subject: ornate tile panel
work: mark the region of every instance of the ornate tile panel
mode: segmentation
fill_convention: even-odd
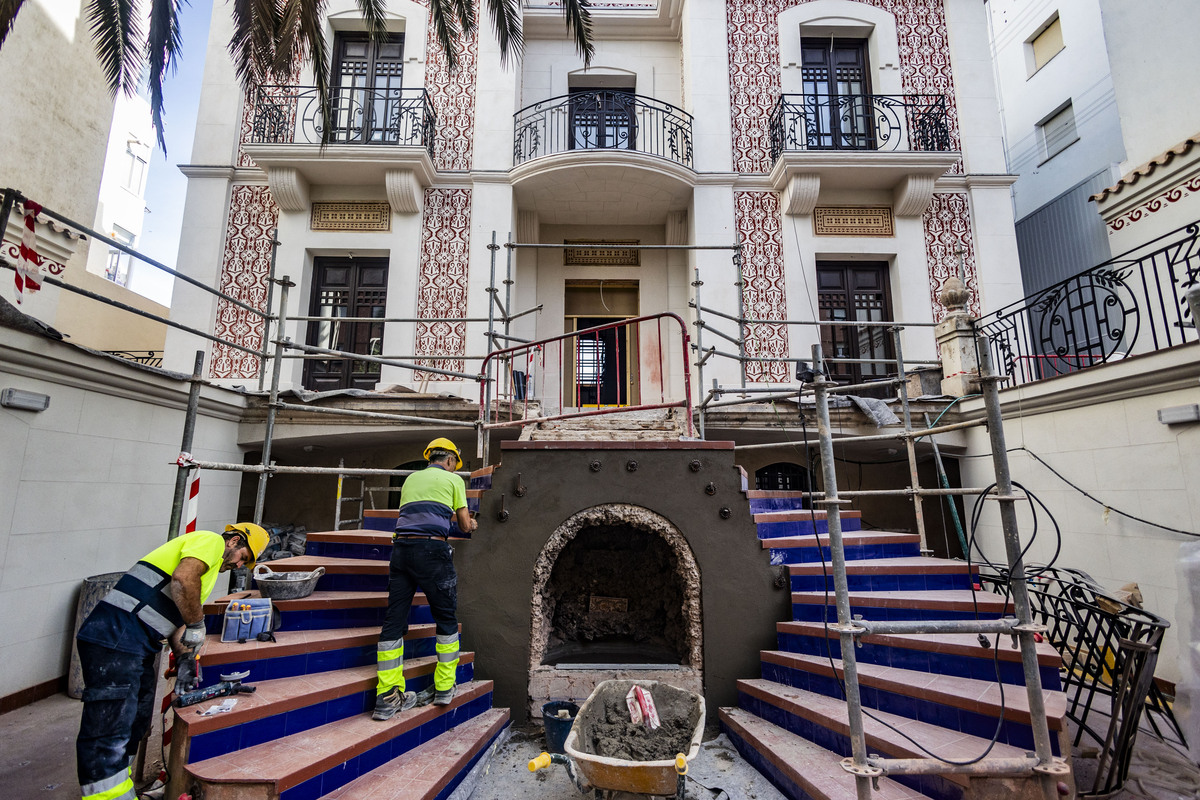
[[[780,202],[777,192],[734,192],[735,212],[739,238],[742,243],[743,313],[748,319],[787,319],[783,264]],[[744,331],[747,356],[785,357],[789,355],[786,325],[759,324],[749,323]],[[790,374],[789,364],[780,362],[750,362],[746,364],[747,380],[759,382],[788,381]]]
[[[1200,175],[1193,177],[1189,180],[1167,190],[1135,208],[1107,222],[1107,227],[1110,233],[1119,231],[1149,215],[1157,212],[1189,196],[1200,194]]]
[[[427,55],[425,87],[437,120],[434,154],[435,168],[439,170],[470,170],[472,166],[475,100],[479,29],[463,42],[458,52],[459,60],[457,72],[449,72],[444,51],[438,44],[433,27],[427,27]]]
[[[256,308],[266,311],[271,254],[272,230],[277,226],[278,210],[266,186],[241,185],[232,187],[219,289],[224,293]],[[254,349],[262,347],[263,320],[250,312],[220,298],[217,305],[214,336]],[[210,356],[209,375],[214,378],[257,378],[259,366],[257,357],[215,342]]]
[[[469,265],[469,241],[472,193],[470,189],[430,189],[425,190],[422,226],[421,259],[417,290],[416,317],[423,319],[466,318]],[[465,355],[466,324],[462,322],[418,322],[416,326],[415,355],[438,357],[420,359],[419,363],[437,368],[459,371],[464,369],[464,359],[453,357]]]
[[[964,281],[972,293],[967,310],[974,316],[979,317],[978,276],[970,215],[969,196],[965,193],[935,193],[923,219],[924,224],[929,288],[935,321],[940,321],[946,316],[946,309],[938,299],[943,283],[958,272],[959,252],[961,247],[965,273]]]

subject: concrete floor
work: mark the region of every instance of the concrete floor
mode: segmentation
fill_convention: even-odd
[[[0,784],[3,797],[24,800],[68,800],[79,797],[75,773],[74,741],[79,723],[80,702],[63,695],[57,695],[0,716]],[[544,747],[538,729],[514,730],[477,777],[468,800],[509,800],[516,797],[544,800],[575,800],[588,797],[579,793],[558,764],[536,774],[529,773],[525,764]],[[1145,732],[1140,735],[1126,786],[1112,800],[1200,800],[1200,768],[1178,749]],[[708,787],[725,789],[733,800],[780,800],[781,795],[738,755],[723,736],[707,741],[689,771],[694,779]],[[153,776],[158,768],[157,743],[160,738],[157,726],[151,735],[152,749],[145,774]],[[1081,789],[1088,786],[1090,759],[1076,758],[1075,767]],[[692,783],[687,794],[690,800],[724,800],[723,796],[710,794]]]

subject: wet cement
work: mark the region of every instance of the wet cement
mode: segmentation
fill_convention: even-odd
[[[591,710],[596,718],[582,723],[579,747],[584,752],[622,760],[639,762],[671,760],[679,753],[687,754],[700,719],[699,704],[688,694],[663,686],[652,693],[661,724],[656,730],[643,722],[631,722],[625,694],[629,690],[624,684],[600,689],[593,698]]]

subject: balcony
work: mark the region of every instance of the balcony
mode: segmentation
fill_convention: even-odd
[[[244,149],[267,174],[274,195],[285,212],[306,210],[310,184],[369,185],[384,182],[393,210],[412,213],[419,208],[419,189],[432,183],[436,117],[423,89],[331,88],[328,122],[322,110],[316,87],[260,86],[254,97]],[[322,137],[328,124],[328,140],[323,146]]]
[[[936,180],[957,162],[961,154],[952,149],[947,100],[943,95],[870,95],[782,94],[770,118],[771,154],[776,163],[771,176],[777,190],[787,193],[788,214],[811,214],[822,188],[845,190],[893,190],[895,211],[898,216],[918,216],[928,204]]]

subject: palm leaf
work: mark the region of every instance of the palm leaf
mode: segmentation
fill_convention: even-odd
[[[592,30],[589,0],[563,0],[563,12],[566,19],[566,25],[568,30],[574,38],[577,52],[583,57],[585,66],[589,66],[594,54],[594,46],[592,40]]]
[[[521,13],[519,0],[487,0],[489,15],[497,37],[502,65],[507,65],[510,55],[518,59],[522,55],[524,46]]]
[[[16,17],[25,0],[0,0],[0,46],[2,46],[7,36],[14,26]]]
[[[435,38],[443,51],[450,71],[455,71],[458,65],[457,42],[459,33],[458,20],[462,15],[459,6],[462,0],[430,0],[429,4],[431,25],[434,29]]]
[[[182,47],[182,37],[179,25],[179,13],[182,0],[152,0],[146,55],[149,66],[149,86],[152,120],[160,148],[166,154],[163,113],[163,83],[167,72],[173,72]]]
[[[365,22],[371,38],[378,41],[385,37],[387,33],[385,16],[386,6],[386,0],[357,0],[357,4]]]
[[[97,55],[109,86],[114,94],[122,89],[131,94],[135,91],[143,63],[140,48],[143,41],[138,0],[91,0],[87,12]]]
[[[234,63],[236,74],[248,92],[258,83],[277,75],[277,49],[276,43],[282,28],[276,5],[270,0],[232,0],[231,6],[234,28],[228,48]],[[289,43],[283,42],[285,50]]]

